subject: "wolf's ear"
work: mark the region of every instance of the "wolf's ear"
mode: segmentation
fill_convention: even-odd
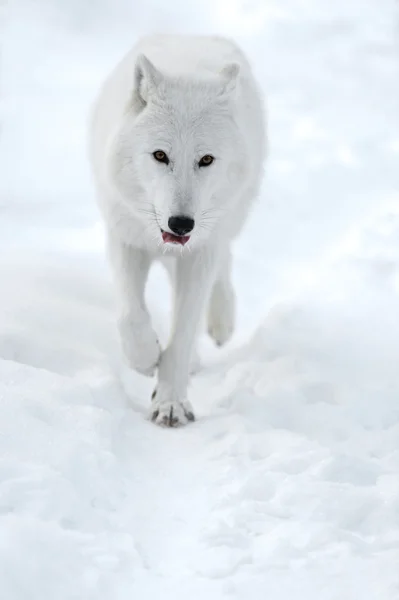
[[[222,86],[220,94],[221,97],[226,97],[231,95],[235,91],[237,83],[240,70],[240,65],[237,63],[232,63],[227,65],[221,70],[220,75]]]
[[[145,55],[140,54],[136,60],[134,79],[134,97],[143,107],[147,103],[150,95],[155,92],[156,89],[160,84],[162,80],[162,75]]]

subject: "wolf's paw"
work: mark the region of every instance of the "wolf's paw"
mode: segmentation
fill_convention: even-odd
[[[168,427],[178,427],[186,424],[190,421],[194,421],[195,419],[192,407],[186,399],[182,400],[177,398],[169,391],[169,392],[161,386],[157,387],[152,394],[152,403],[150,417],[153,422],[161,426]]]
[[[141,322],[137,323],[129,320],[125,320],[119,324],[119,328],[122,344],[123,351],[131,368],[146,376],[153,376],[160,359],[161,348],[156,334],[152,328],[149,322]]]

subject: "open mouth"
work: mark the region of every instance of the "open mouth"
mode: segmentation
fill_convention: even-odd
[[[189,235],[176,235],[168,232],[164,232],[161,228],[162,238],[165,244],[166,243],[179,244],[183,246],[189,241],[190,237]]]

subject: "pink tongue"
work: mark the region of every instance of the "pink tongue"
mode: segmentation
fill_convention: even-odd
[[[190,238],[190,236],[177,236],[173,234],[168,232],[162,231],[162,237],[164,242],[166,243],[168,242],[176,244],[180,244],[184,246],[187,243]]]

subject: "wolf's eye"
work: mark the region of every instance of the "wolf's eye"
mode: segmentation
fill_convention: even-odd
[[[213,163],[214,159],[215,158],[211,155],[207,154],[208,155],[204,155],[200,160],[198,164],[199,166],[200,167],[204,167],[209,166]]]
[[[169,164],[169,159],[165,152],[161,151],[162,150],[158,150],[154,152],[153,153],[153,157],[159,162],[166,163],[164,164]]]

